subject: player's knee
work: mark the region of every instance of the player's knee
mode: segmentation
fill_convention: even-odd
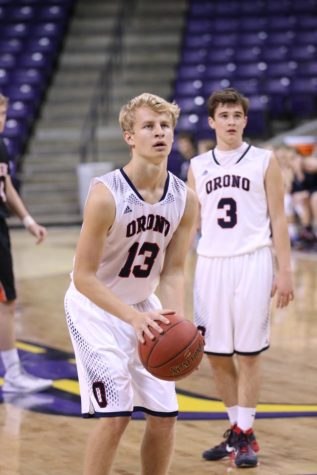
[[[120,438],[123,433],[125,430],[131,418],[127,417],[112,417],[110,418],[101,418],[100,420],[100,424],[102,428],[102,430],[107,431],[109,431],[109,427],[111,428],[111,432],[113,436],[113,438]]]
[[[147,423],[148,429],[155,431],[163,432],[168,433],[173,431],[176,423],[176,417],[164,417],[148,416],[147,419]]]

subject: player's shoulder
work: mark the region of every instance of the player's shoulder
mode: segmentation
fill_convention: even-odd
[[[213,151],[209,150],[208,151],[198,155],[194,156],[191,160],[191,165],[201,164],[202,163],[209,162],[211,157],[212,152]]]

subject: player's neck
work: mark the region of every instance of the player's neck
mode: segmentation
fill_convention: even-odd
[[[137,189],[154,189],[162,187],[164,188],[167,177],[167,172],[166,163],[155,164],[132,159],[125,167],[124,165],[124,170],[127,175]]]
[[[217,143],[216,148],[220,151],[229,151],[238,149],[242,146],[243,142],[242,138],[238,140],[228,141],[218,140]]]

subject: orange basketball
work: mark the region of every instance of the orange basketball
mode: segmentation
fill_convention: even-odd
[[[187,376],[197,368],[203,357],[204,343],[204,339],[202,335],[195,325],[190,321],[174,313],[166,315],[170,322],[169,324],[158,322],[164,332],[160,334],[151,328],[151,331],[155,337],[153,341],[144,334],[145,343],[139,343],[138,348],[140,359],[146,369],[153,375],[163,380],[176,381],[181,379]]]

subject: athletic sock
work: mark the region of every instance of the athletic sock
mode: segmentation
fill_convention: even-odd
[[[21,362],[20,361],[17,348],[13,348],[13,349],[5,351],[1,351],[1,355],[4,367],[6,372],[12,367],[19,364]]]
[[[256,408],[250,408],[238,406],[238,411],[237,424],[240,429],[244,432],[251,428],[252,428],[254,421],[256,412]]]
[[[236,424],[237,423],[238,413],[238,407],[236,404],[235,406],[227,407],[226,408],[228,414],[229,420],[232,426]]]

